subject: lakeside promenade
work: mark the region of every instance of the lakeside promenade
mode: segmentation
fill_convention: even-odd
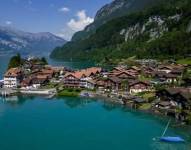
[[[52,97],[56,95],[57,92],[56,89],[13,89],[4,88],[0,89],[0,96],[5,97],[7,97],[20,94],[27,95],[39,95],[52,96]]]

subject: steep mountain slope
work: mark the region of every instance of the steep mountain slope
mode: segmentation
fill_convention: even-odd
[[[18,52],[26,54],[39,54],[43,53],[47,55],[48,52],[49,54],[51,50],[58,46],[60,46],[66,43],[66,41],[50,33],[30,33],[22,31],[17,30],[9,27],[0,27],[0,51],[5,53],[7,52],[16,53]]]
[[[137,57],[142,58],[148,57],[149,58],[157,57],[158,58],[169,58],[171,57],[176,58],[181,57],[187,54],[191,53],[191,9],[191,5],[190,0],[169,0],[156,6],[137,13],[135,13],[122,17],[117,18],[106,23],[97,29],[96,32],[89,37],[85,39],[79,40],[75,42],[73,41],[68,43],[64,46],[56,49],[52,52],[51,57],[56,58],[62,58],[66,59],[70,58],[77,59],[93,59],[97,61],[101,61],[105,59],[112,59],[125,58],[136,55]]]
[[[87,38],[89,36],[93,33],[94,33],[96,29],[108,21],[112,19],[126,15],[130,13],[135,12],[142,10],[147,7],[150,7],[159,3],[162,0],[115,0],[109,4],[107,4],[100,9],[96,14],[94,22],[85,28],[84,31],[81,31],[75,34],[72,39],[74,41],[81,39]]]

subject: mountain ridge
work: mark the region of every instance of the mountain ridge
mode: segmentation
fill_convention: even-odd
[[[27,32],[10,27],[2,26],[0,26],[0,51],[15,53],[19,53],[30,54],[40,54],[40,51],[46,53],[50,53],[52,49],[53,49],[58,46],[64,45],[66,42],[65,40],[49,32],[43,32],[35,33]]]
[[[143,10],[146,7],[150,7],[162,1],[163,0],[115,0],[110,3],[105,5],[99,10],[97,12],[95,16],[94,22],[89,25],[82,31],[78,32],[72,37],[72,41],[76,41],[82,39],[84,39],[88,37],[95,32],[97,28],[109,21],[118,17],[121,17],[130,13]]]
[[[191,18],[190,1],[188,0],[183,1],[179,0],[169,0],[169,1],[145,10],[114,19],[106,23],[97,29],[95,33],[85,39],[74,41],[68,43],[64,46],[56,49],[52,52],[51,57],[54,58],[58,58],[67,59],[72,57],[74,59],[92,59],[96,61],[101,61],[104,59],[108,60],[111,59],[118,59],[125,58],[133,56],[137,56],[139,58],[175,58],[182,57],[187,54],[191,53],[191,35],[190,31],[191,25]]]

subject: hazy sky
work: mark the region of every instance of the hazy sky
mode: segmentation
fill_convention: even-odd
[[[0,0],[0,26],[9,26],[26,31],[33,32],[51,32],[58,35],[63,37],[67,40],[71,38],[72,34],[77,31],[81,30],[88,24],[92,22],[95,15],[96,11],[100,8],[105,4],[110,2],[113,0]]]

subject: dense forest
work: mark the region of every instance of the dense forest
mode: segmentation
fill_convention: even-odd
[[[88,38],[76,41],[69,42],[62,47],[59,47],[54,50],[51,55],[52,58],[61,59],[92,59],[96,61],[108,60],[110,59],[127,58],[132,56],[136,56],[138,58],[181,58],[191,53],[191,0],[168,0],[166,2],[140,12],[130,14],[126,16],[115,19],[108,22],[97,29],[95,33]]]

